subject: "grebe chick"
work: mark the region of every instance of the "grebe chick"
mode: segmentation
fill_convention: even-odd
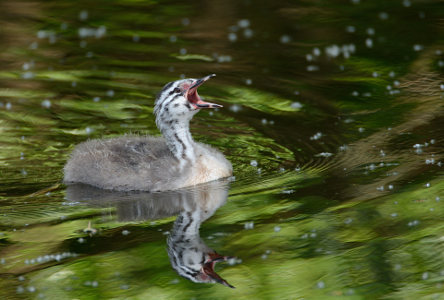
[[[156,125],[165,138],[146,136],[125,136],[116,138],[92,140],[87,141],[76,146],[64,168],[64,180],[65,184],[76,183],[83,183],[106,189],[125,191],[133,190],[154,191],[160,191],[171,190],[203,183],[232,175],[232,166],[222,153],[211,147],[193,140],[189,130],[189,123],[193,116],[202,108],[217,108],[223,106],[203,101],[197,93],[197,88],[216,74],[213,74],[200,79],[183,79],[166,84],[156,98],[154,112],[156,116]]]

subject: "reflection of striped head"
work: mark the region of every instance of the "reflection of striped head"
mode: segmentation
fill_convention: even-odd
[[[168,247],[168,253],[172,267],[177,271],[179,275],[194,282],[201,283],[219,283],[229,287],[235,288],[219,276],[214,270],[215,263],[219,261],[226,261],[228,257],[220,255],[206,245],[199,236],[199,228],[202,221],[199,211],[196,210],[192,212],[188,211],[183,212],[177,217],[172,231],[167,241]]]

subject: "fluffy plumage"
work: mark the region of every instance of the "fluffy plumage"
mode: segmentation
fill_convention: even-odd
[[[125,136],[116,138],[87,141],[76,146],[64,168],[64,183],[83,183],[106,189],[125,191],[133,190],[156,191],[171,190],[202,183],[230,176],[232,172],[232,167],[229,161],[217,150],[207,145],[193,141],[189,129],[189,123],[193,116],[202,108],[221,107],[219,105],[202,101],[197,92],[197,87],[214,75],[210,75],[201,79],[186,79],[168,83],[158,95],[155,107],[156,123],[165,138],[146,136]]]

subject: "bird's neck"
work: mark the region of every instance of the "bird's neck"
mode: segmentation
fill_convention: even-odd
[[[194,162],[195,160],[195,148],[194,150],[195,143],[193,139],[189,130],[189,122],[179,124],[175,124],[161,128],[161,131],[166,140],[167,145],[172,154],[180,161],[186,163],[187,161]]]

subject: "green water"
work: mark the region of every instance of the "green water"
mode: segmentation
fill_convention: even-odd
[[[444,299],[444,150],[444,54],[443,4],[440,0],[358,1],[233,1],[32,1],[0,1],[0,299],[438,299]],[[222,197],[212,216],[200,224],[200,239],[218,253],[236,258],[216,266],[217,273],[237,288],[231,289],[219,284],[198,284],[181,277],[173,270],[167,252],[167,241],[180,208],[165,214],[158,199],[168,198],[173,204],[177,196],[162,195],[157,198],[102,193],[80,188],[80,196],[61,184],[64,164],[75,145],[90,138],[115,137],[126,133],[158,135],[152,112],[155,96],[164,84],[181,76],[198,78],[215,72],[217,76],[199,89],[201,96],[224,105],[223,110],[199,112],[191,123],[193,138],[220,149],[233,164],[235,180],[230,183],[227,199]],[[89,222],[95,231],[87,230]]]

